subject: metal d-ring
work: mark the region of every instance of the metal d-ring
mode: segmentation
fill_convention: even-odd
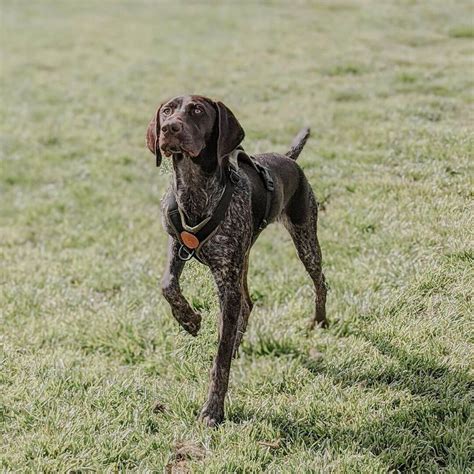
[[[183,261],[189,261],[194,255],[195,251],[194,249],[190,251],[183,245],[181,245],[178,251],[178,257]],[[182,255],[183,251],[187,254],[186,255]]]

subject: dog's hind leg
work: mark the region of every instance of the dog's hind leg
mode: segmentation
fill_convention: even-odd
[[[171,306],[172,313],[174,317],[184,329],[192,335],[196,336],[200,328],[201,320],[201,316],[193,310],[183,295],[179,283],[179,279],[185,264],[178,256],[178,252],[180,244],[174,239],[169,237],[168,256],[167,266],[162,281],[162,294]]]
[[[247,254],[244,261],[243,268],[242,278],[241,282],[242,300],[241,308],[239,318],[237,329],[236,340],[235,338],[233,357],[236,357],[245,332],[247,327],[249,317],[253,307],[253,303],[250,296],[249,292],[247,279],[248,277],[249,255]]]
[[[327,288],[324,275],[322,271],[322,257],[317,235],[317,225],[318,207],[312,191],[305,181],[302,189],[293,196],[292,201],[286,210],[286,215],[282,221],[289,232],[296,247],[297,252],[300,259],[303,263],[314,284],[315,290],[315,312],[308,328],[312,329],[317,325],[323,327],[327,327],[326,311],[325,309]]]

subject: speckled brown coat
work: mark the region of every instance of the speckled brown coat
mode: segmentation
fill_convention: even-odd
[[[160,164],[162,151],[173,159],[173,179],[168,193],[174,193],[177,203],[191,226],[213,214],[225,186],[230,157],[244,137],[243,129],[230,110],[221,103],[199,96],[186,96],[175,98],[161,105],[147,130],[147,144]],[[246,328],[252,305],[247,284],[248,258],[250,249],[260,232],[259,225],[265,212],[266,191],[261,179],[248,163],[239,161],[239,180],[224,218],[213,235],[201,248],[200,258],[210,269],[216,283],[220,305],[219,342],[217,353],[211,372],[208,398],[201,412],[201,419],[209,426],[215,426],[223,420],[225,395],[227,391],[232,356],[236,354]],[[315,284],[315,313],[310,325],[326,326],[325,304],[326,288],[321,266],[321,253],[317,237],[317,204],[310,186],[300,167],[295,162],[309,135],[307,128],[297,136],[289,152],[285,155],[272,153],[258,155],[254,158],[269,170],[275,185],[271,203],[269,222],[281,221],[290,233],[297,249],[298,254]],[[162,292],[171,307],[173,316],[186,331],[195,336],[200,328],[201,316],[193,310],[181,292],[179,281],[185,262],[178,257],[180,244],[166,218],[166,195],[163,210],[163,224],[169,235],[168,262],[162,284]]]

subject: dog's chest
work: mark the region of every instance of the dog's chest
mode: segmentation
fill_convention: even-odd
[[[240,259],[245,253],[247,248],[250,246],[253,226],[252,211],[250,193],[247,186],[241,185],[235,191],[232,197],[232,200],[221,222],[217,225],[215,230],[212,234],[205,242],[199,250],[199,256],[203,263],[210,265],[214,265],[225,264],[235,259]],[[172,238],[178,240],[176,231],[169,219],[168,214],[168,206],[170,195],[174,191],[170,188],[161,201],[162,219],[162,223],[165,230]],[[191,212],[189,207],[183,209],[186,216]],[[187,206],[191,205],[193,201],[185,201]]]

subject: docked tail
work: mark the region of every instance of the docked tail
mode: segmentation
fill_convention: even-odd
[[[307,127],[305,127],[297,134],[292,143],[290,150],[286,154],[286,156],[294,160],[296,160],[301,152],[307,141],[310,135],[310,129]]]

